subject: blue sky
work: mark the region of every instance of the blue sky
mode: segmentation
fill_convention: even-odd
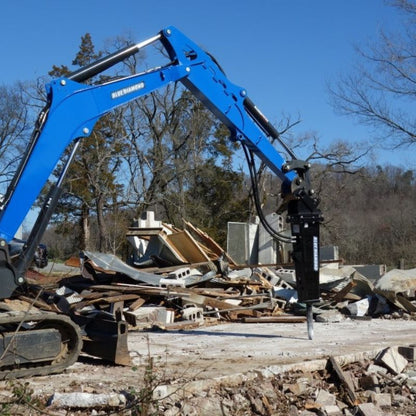
[[[111,39],[121,35],[130,35],[138,42],[154,35],[166,26],[174,25],[215,56],[232,82],[246,88],[251,99],[272,122],[277,122],[285,114],[302,120],[293,133],[314,132],[324,144],[340,139],[355,141],[371,139],[371,131],[358,125],[353,119],[337,116],[329,104],[326,83],[344,71],[348,72],[356,58],[354,45],[374,40],[381,27],[396,28],[399,24],[397,12],[382,0],[181,0],[111,0],[67,0],[21,0],[3,1],[1,6],[0,29],[0,52],[2,67],[0,83],[9,84],[19,80],[32,80],[47,73],[54,64],[70,64],[78,49],[81,37],[87,32],[91,33],[94,44],[99,49]],[[407,159],[402,153],[393,154],[379,151],[380,162],[415,168],[414,158]]]

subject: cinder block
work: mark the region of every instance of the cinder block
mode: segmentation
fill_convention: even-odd
[[[124,316],[127,322],[134,327],[141,324],[154,324],[158,323],[167,324],[174,322],[174,311],[163,307],[150,307],[145,306],[134,311],[124,311]]]
[[[402,346],[398,348],[398,352],[407,359],[407,360],[411,362],[415,362],[416,360],[416,345],[413,345],[409,346]]]
[[[183,314],[183,319],[186,320],[197,322],[204,322],[203,309],[194,306],[190,306],[183,309],[182,316]]]

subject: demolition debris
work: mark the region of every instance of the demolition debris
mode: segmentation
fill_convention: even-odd
[[[189,329],[222,321],[254,323],[305,322],[305,305],[297,302],[296,278],[294,268],[289,264],[263,264],[245,265],[236,261],[205,233],[188,222],[184,221],[185,229],[180,229],[154,220],[152,213],[147,213],[147,217],[128,230],[127,237],[134,250],[127,263],[113,255],[86,251],[82,255],[79,275],[61,279],[58,290],[43,290],[37,297],[34,305],[42,309],[82,316],[97,311],[110,314],[126,321],[130,330],[156,328],[166,330]],[[416,270],[392,270],[388,272],[381,266],[346,266],[337,258],[321,262],[320,279],[321,301],[313,306],[314,319],[318,322],[335,322],[347,317],[351,319],[393,318],[416,319]],[[22,301],[31,302],[25,296]],[[328,250],[334,254],[338,250]]]
[[[152,354],[133,346],[131,362],[147,369],[154,355],[161,357],[168,344],[164,337],[172,333],[175,339],[170,341],[172,369],[160,379],[158,370],[164,368],[163,362],[154,363],[152,378],[158,384],[150,386],[153,394],[147,406],[156,414],[175,415],[196,414],[193,409],[204,409],[207,414],[245,414],[332,415],[413,414],[415,397],[415,347],[392,331],[393,319],[407,320],[411,332],[416,318],[416,270],[392,270],[387,272],[383,266],[346,266],[338,258],[321,261],[321,301],[313,307],[314,320],[322,325],[317,328],[318,337],[326,337],[324,326],[335,324],[339,329],[338,344],[343,345],[345,355],[353,349],[348,343],[349,331],[370,331],[367,340],[372,339],[371,330],[378,334],[385,328],[400,345],[396,347],[383,347],[383,342],[369,343],[351,357],[334,355],[327,344],[307,340],[306,335],[299,334],[298,322],[305,322],[305,306],[297,302],[296,275],[290,264],[243,264],[237,261],[206,234],[188,222],[180,229],[151,220],[150,224],[139,224],[128,231],[128,238],[134,242],[134,252],[127,263],[113,255],[85,251],[71,275],[58,277],[39,290],[40,277],[33,277],[33,299],[26,297],[19,300],[23,309],[29,302],[38,308],[80,317],[96,314],[114,318],[118,330],[129,332],[129,337],[145,337]],[[59,379],[66,387],[68,374],[55,376],[51,389],[57,393],[48,397],[52,409],[97,409],[121,412],[133,405],[138,397],[121,389],[119,384],[141,382],[138,374],[127,368],[122,376],[114,369],[109,369],[110,379],[117,382],[110,389],[104,382],[105,368],[94,385],[95,372],[91,368],[86,381],[73,382],[72,387],[59,390]],[[192,365],[193,359],[207,358],[188,379],[183,375]],[[289,331],[278,330],[278,335],[266,330],[270,323],[282,323]],[[110,350],[126,353],[127,341],[120,335],[121,343]],[[306,347],[310,343],[315,351],[309,360],[300,354]],[[238,331],[232,332],[227,325],[238,322]],[[96,356],[104,356],[105,352],[83,351]],[[378,352],[363,353],[370,347]],[[271,357],[269,348],[278,349]],[[233,341],[217,337],[224,334]],[[217,345],[216,353],[209,339]],[[33,386],[43,381],[31,380]]]

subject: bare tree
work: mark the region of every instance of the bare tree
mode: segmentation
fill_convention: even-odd
[[[390,4],[401,12],[403,16],[404,23],[394,34],[381,30],[377,39],[366,47],[357,47],[359,63],[350,74],[341,77],[336,84],[329,87],[331,97],[334,108],[344,115],[353,116],[360,122],[375,128],[379,139],[383,144],[395,147],[405,147],[416,143],[416,120],[414,116],[414,107],[416,91],[416,32],[415,28],[416,14],[416,2],[412,0],[391,0]]]
[[[23,98],[23,85],[17,84],[13,86],[0,86],[0,179],[0,183],[4,186],[10,179],[16,168],[17,163],[22,153],[23,148],[27,138],[28,116],[28,111]]]

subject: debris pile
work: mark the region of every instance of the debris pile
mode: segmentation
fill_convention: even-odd
[[[185,228],[181,229],[156,221],[151,213],[128,230],[127,237],[134,250],[126,263],[113,255],[84,251],[81,260],[81,275],[61,280],[59,290],[44,293],[36,298],[34,305],[42,309],[78,315],[83,315],[98,311],[121,316],[129,323],[129,329],[158,328],[179,330],[211,324],[221,320],[241,322],[305,322],[305,305],[297,303],[296,277],[293,265],[259,264],[249,266],[238,264],[208,235],[185,220]],[[336,322],[347,317],[353,319],[370,319],[374,317],[416,319],[416,270],[391,270],[377,279],[366,277],[365,267],[344,266],[338,261],[322,262],[320,277],[321,302],[313,306],[314,319],[319,322]],[[25,301],[31,301],[25,297],[20,298]]]
[[[204,414],[233,415],[237,414],[270,415],[335,416],[358,415],[362,416],[383,415],[405,415],[416,414],[416,374],[415,361],[416,347],[406,347],[401,350],[409,358],[409,362],[396,348],[389,348],[380,352],[374,359],[342,365],[336,357],[329,357],[326,368],[313,372],[295,372],[279,374],[274,377],[260,378],[246,382],[236,388],[229,386],[222,386],[194,394],[183,401],[167,400],[160,405],[165,415],[202,414],[194,409],[204,409]]]
[[[166,385],[156,384],[147,386],[153,394],[145,397],[122,391],[103,394],[87,392],[79,392],[55,393],[49,400],[50,409],[77,409],[90,410],[98,408],[105,414],[105,409],[116,409],[121,415],[125,409],[147,409],[148,414],[171,416],[190,415],[236,415],[240,414],[255,415],[347,416],[352,415],[368,416],[377,415],[410,415],[416,412],[416,369],[415,365],[416,347],[390,348],[381,351],[374,358],[343,364],[343,357],[329,356],[325,367],[315,371],[295,371],[266,376],[261,374],[250,378],[237,385],[223,381],[216,384],[199,384],[197,389],[191,389],[189,385],[178,386],[175,392],[163,395]],[[158,378],[153,374],[154,379]]]

